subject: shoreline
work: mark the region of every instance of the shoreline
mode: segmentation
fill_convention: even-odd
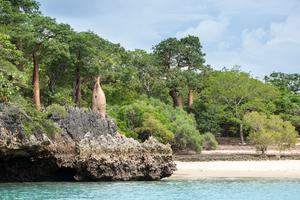
[[[176,161],[177,169],[172,176],[162,180],[185,180],[218,179],[223,179],[227,180],[234,179],[295,179],[300,180],[300,160],[271,160],[269,161],[220,161],[198,162],[186,162]]]

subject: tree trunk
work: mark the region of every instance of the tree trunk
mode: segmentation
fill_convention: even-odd
[[[243,125],[241,122],[239,126],[240,130],[240,134],[241,144],[244,145],[245,144],[243,130]]]
[[[192,109],[193,101],[193,93],[192,89],[189,89],[188,96],[188,109],[191,110]]]
[[[105,117],[106,111],[106,100],[105,95],[101,87],[100,82],[100,76],[97,76],[95,79],[95,83],[93,91],[92,108],[94,112],[98,112],[104,117]]]
[[[39,80],[39,67],[37,59],[35,53],[33,53],[32,56],[34,66],[33,75],[33,95],[35,106],[37,111],[40,111],[41,107],[40,99],[40,95]]]
[[[177,107],[181,108],[183,107],[182,102],[181,96],[177,94],[176,89],[172,89],[169,93],[172,98],[173,102],[174,109],[175,108]]]
[[[74,101],[77,106],[80,107],[81,93],[81,83],[80,68],[78,67],[77,66],[75,78],[74,89]]]

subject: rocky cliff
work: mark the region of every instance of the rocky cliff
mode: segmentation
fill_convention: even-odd
[[[14,105],[0,104],[0,182],[25,181],[69,181],[73,180],[84,181],[111,180],[158,180],[164,177],[170,176],[175,169],[175,165],[172,159],[172,151],[170,146],[161,144],[152,138],[143,143],[128,138],[118,133],[116,124],[108,118],[102,117],[91,111],[85,111],[74,108],[69,108],[65,117],[52,116],[52,119],[57,123],[61,130],[60,132],[51,137],[43,133],[38,133],[27,135],[25,134],[23,124],[18,115],[10,109],[17,109]]]

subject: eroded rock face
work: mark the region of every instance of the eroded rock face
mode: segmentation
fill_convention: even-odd
[[[13,106],[5,104],[0,104],[0,182],[17,181],[58,181],[62,180],[66,181],[75,180],[81,181],[94,180],[157,180],[171,175],[175,169],[175,165],[172,158],[172,151],[169,145],[164,145],[151,138],[144,143],[140,143],[132,139],[127,138],[117,132],[117,126],[111,119],[102,117],[91,111],[85,111],[74,108],[69,108],[67,117],[61,118],[53,118],[62,129],[62,133],[56,134],[52,139],[43,133],[26,136],[24,133],[22,124],[19,118],[10,111]]]

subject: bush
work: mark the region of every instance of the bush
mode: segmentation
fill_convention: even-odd
[[[282,120],[279,116],[273,115],[269,117],[262,113],[254,112],[250,112],[252,113],[247,113],[244,117],[243,121],[246,126],[250,129],[250,133],[248,138],[251,144],[255,145],[257,150],[264,154],[267,150],[268,146],[275,145],[280,152],[288,149],[295,146],[297,138],[297,133],[291,123],[287,121]]]
[[[19,95],[15,95],[17,96],[13,96],[15,106],[11,106],[10,109],[11,109],[10,113],[17,118],[20,119],[23,125],[24,131],[26,135],[29,135],[37,133],[42,133],[46,134],[51,137],[55,134],[61,132],[61,130],[55,122],[49,119],[49,113],[47,112],[38,112],[32,104],[24,98]]]
[[[135,129],[135,131],[139,134],[139,138],[143,141],[147,140],[150,136],[153,136],[159,140],[160,142],[165,143],[171,142],[174,138],[174,134],[169,130],[158,120],[154,118],[150,115],[146,113],[143,118],[143,122],[141,127]]]
[[[55,104],[66,105],[73,106],[75,105],[71,94],[72,88],[68,88],[58,87],[53,93],[49,94],[50,98],[50,102],[54,103]]]
[[[165,104],[159,100],[155,99],[147,99],[143,100],[138,100],[131,104],[120,107],[115,106],[109,107],[108,111],[110,115],[116,118],[120,132],[124,134],[128,137],[132,137],[141,141],[143,141],[151,135],[163,143],[171,143],[173,149],[178,150],[190,149],[198,152],[201,151],[203,139],[196,127],[196,123],[193,115],[191,115],[181,109],[174,109],[172,106]]]
[[[276,134],[274,134],[274,143],[279,151],[281,154],[281,152],[291,148],[294,147],[297,141],[297,137],[298,135],[296,131],[295,132],[295,127],[288,121],[283,121],[282,119],[278,119],[278,121],[277,125],[281,126],[280,127],[280,128]]]
[[[13,79],[14,81],[14,76],[12,75],[5,75],[4,73],[0,72],[0,102],[5,102],[9,100],[11,96],[17,92],[19,88],[15,85]]]
[[[62,106],[58,104],[53,104],[49,106],[48,106],[46,110],[47,110],[48,116],[48,117],[59,118],[64,118],[67,114],[65,107]]]
[[[254,145],[256,148],[257,152],[261,152],[261,153],[263,156],[266,152],[268,147],[272,144],[273,144],[274,140],[273,141],[273,136],[272,132],[263,129],[258,131],[253,131],[249,134],[248,138],[250,142],[250,144]]]
[[[218,143],[215,138],[215,137],[212,133],[208,132],[204,134],[203,137],[204,142],[203,143],[203,148],[207,150],[215,150],[217,148],[218,144]]]
[[[181,121],[178,121],[173,123],[172,131],[173,131],[175,136],[175,140],[173,144],[172,142],[172,148],[177,151],[184,150],[193,150],[197,152],[201,152],[203,144],[203,138],[200,134],[196,129],[195,127],[191,125],[186,123],[182,123]]]

